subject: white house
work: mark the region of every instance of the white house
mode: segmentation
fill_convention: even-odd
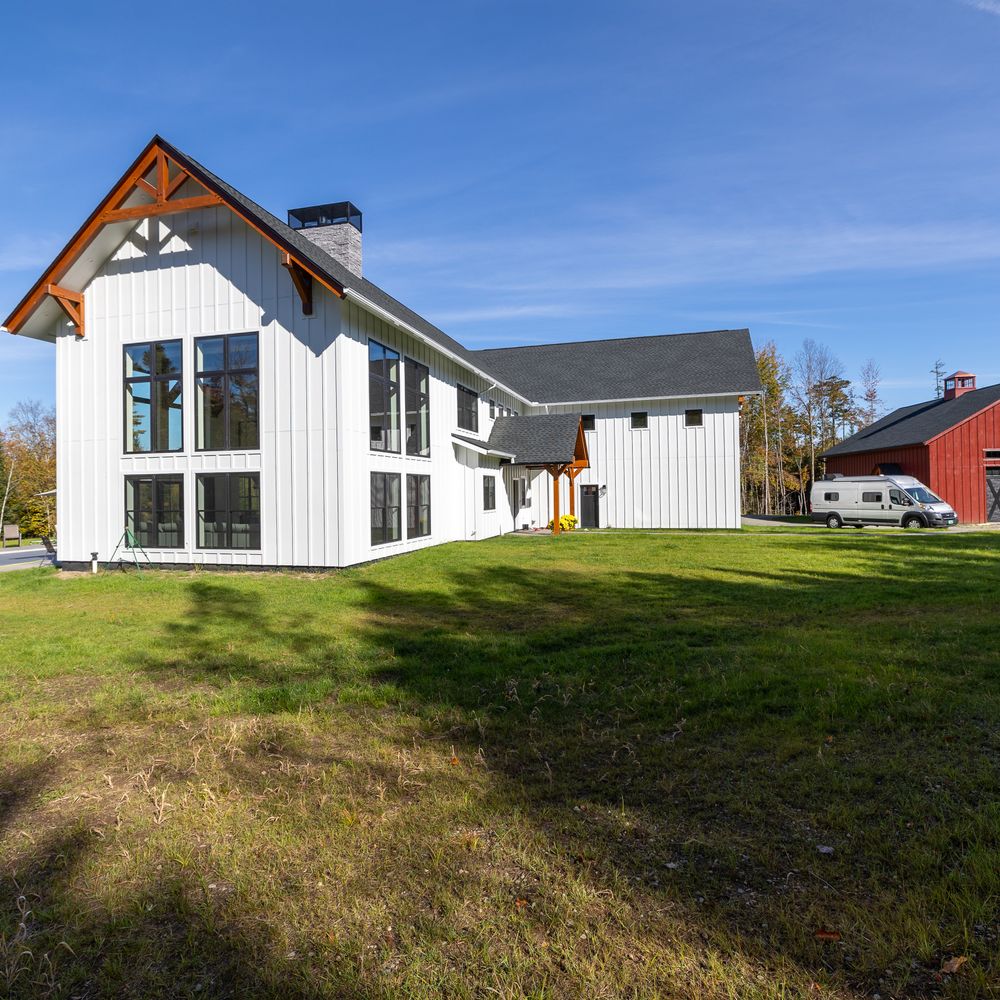
[[[740,522],[739,415],[743,397],[761,391],[747,330],[470,351],[362,277],[361,214],[349,202],[292,210],[285,224],[159,137],[155,136],[3,324],[10,332],[55,343],[57,369],[59,559],[67,567],[110,558],[128,527],[154,563],[284,567],[342,567],[444,541],[480,539],[549,522],[556,501],[562,514],[575,509],[584,526],[737,528]]]

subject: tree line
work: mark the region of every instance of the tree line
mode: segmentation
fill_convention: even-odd
[[[54,409],[35,401],[20,402],[13,408],[5,425],[0,428],[0,524],[16,523],[24,536],[38,537],[54,535],[55,497],[48,494],[56,488],[56,421]]]
[[[764,394],[748,398],[744,403],[741,430],[742,492],[743,511],[752,514],[792,514],[806,510],[810,484],[817,478],[822,452],[872,423],[882,415],[880,368],[873,359],[863,364],[857,384],[846,377],[844,366],[824,345],[808,339],[790,361],[785,359],[771,341],[755,352]]]

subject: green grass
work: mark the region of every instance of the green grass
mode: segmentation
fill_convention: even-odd
[[[67,576],[44,570],[5,574],[0,585],[0,997],[591,997],[997,997],[1000,873],[1000,537],[991,534],[759,533],[725,535],[609,533],[454,544],[342,573],[317,575],[114,574]],[[966,963],[952,975],[942,965],[961,955]]]

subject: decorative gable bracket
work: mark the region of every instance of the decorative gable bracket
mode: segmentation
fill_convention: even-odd
[[[281,264],[288,272],[294,287],[300,298],[302,305],[303,315],[310,317],[313,313],[313,277],[301,267],[291,254],[284,252],[281,256]]]
[[[76,337],[81,338],[85,337],[85,323],[84,298],[82,294],[51,283],[46,286],[46,293],[56,301],[75,328]]]

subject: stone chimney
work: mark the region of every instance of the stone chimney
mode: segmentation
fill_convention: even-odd
[[[362,275],[362,213],[349,201],[288,210],[288,225],[333,257],[359,279]]]
[[[959,371],[945,378],[943,399],[948,400],[957,398],[968,392],[976,391],[976,375],[962,371]]]

